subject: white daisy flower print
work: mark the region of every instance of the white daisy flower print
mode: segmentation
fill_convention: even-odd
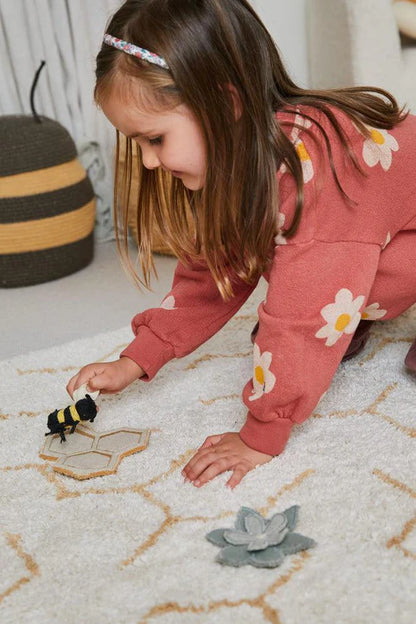
[[[296,124],[302,126],[302,128],[294,127],[291,132],[290,136],[301,162],[303,174],[304,182],[306,184],[313,178],[314,174],[313,164],[309,154],[303,142],[299,137],[303,128],[309,128],[312,124],[310,120],[304,118],[300,115],[296,114],[294,122]],[[282,175],[288,171],[287,166],[283,163],[279,170]]]
[[[396,140],[387,130],[383,129],[369,128],[371,136],[364,141],[363,152],[363,158],[366,164],[370,167],[373,167],[380,163],[385,172],[390,168],[392,161],[392,151],[398,151],[399,146]]]
[[[378,320],[385,316],[388,310],[380,309],[380,303],[374,303],[367,306],[361,314],[361,318],[364,320]]]
[[[249,398],[250,402],[256,400],[262,397],[266,393],[270,392],[273,388],[276,382],[276,378],[270,370],[270,366],[272,361],[272,353],[266,351],[261,354],[258,344],[254,343],[253,354],[253,393]]]
[[[360,309],[366,298],[362,295],[354,299],[350,290],[344,288],[339,290],[335,297],[335,302],[327,305],[320,311],[327,324],[318,331],[315,335],[317,338],[326,339],[325,346],[333,346],[343,334],[350,334],[354,333],[361,318]]]
[[[160,305],[160,309],[161,308],[168,310],[172,310],[176,309],[175,304],[175,299],[173,295],[170,295],[165,298]]]
[[[283,233],[283,230],[285,222],[285,216],[283,213],[279,213],[278,218],[278,231],[276,237],[274,238],[274,242],[276,246],[279,245],[286,245],[287,241]]]
[[[299,137],[301,130],[300,128],[293,128],[291,135],[292,140],[294,143],[296,151],[301,161],[304,180],[305,184],[313,178],[314,173],[312,161],[308,152],[303,142]],[[295,123],[303,127],[301,128],[310,128],[312,124],[310,120],[304,118],[300,115],[295,115]]]
[[[282,175],[286,173],[288,170],[288,169],[285,163],[282,163],[279,169],[279,173]]]
[[[301,163],[304,181],[305,184],[309,182],[313,178],[314,174],[313,164],[309,154],[303,142],[300,139],[296,142],[295,147],[296,151],[300,159]]]
[[[313,178],[314,174],[314,170],[312,161],[309,154],[306,149],[304,144],[299,138],[294,145],[301,162],[302,169],[304,181],[305,184],[309,182]],[[288,169],[285,163],[280,166],[279,171],[282,175],[288,171]]]
[[[298,138],[300,133],[303,128],[309,128],[312,126],[312,122],[298,113],[299,114],[296,114],[294,123],[298,126],[301,126],[301,128],[297,127],[292,128],[291,137],[294,142],[297,138]],[[299,107],[295,110],[299,111]]]
[[[382,246],[382,250],[384,250],[391,241],[391,235],[390,230],[387,234],[386,239],[383,245]]]

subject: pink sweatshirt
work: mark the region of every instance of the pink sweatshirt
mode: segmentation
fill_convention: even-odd
[[[249,411],[240,436],[249,447],[274,456],[284,449],[293,425],[302,422],[310,416],[328,387],[361,318],[373,320],[394,318],[416,301],[416,116],[410,116],[393,130],[371,129],[371,138],[365,138],[342,112],[332,109],[338,120],[346,131],[357,159],[367,174],[365,178],[352,166],[326,116],[313,108],[299,107],[324,126],[331,142],[335,167],[340,183],[352,202],[347,202],[336,185],[324,141],[316,126],[297,115],[296,120],[303,128],[284,128],[301,157],[305,186],[305,206],[296,237],[284,239],[284,226],[291,223],[295,206],[295,182],[283,166],[277,174],[280,202],[278,221],[280,232],[276,238],[269,271],[264,275],[269,284],[266,299],[258,307],[259,327],[253,352],[253,376],[243,389],[243,399]],[[237,278],[233,284],[235,295],[228,303],[223,301],[209,272],[204,264],[185,265],[178,263],[171,291],[158,308],[148,310],[135,316],[131,324],[136,337],[122,353],[139,364],[146,373],[144,380],[151,380],[162,366],[170,360],[190,353],[214,334],[236,313],[254,289]],[[293,122],[295,116],[279,112],[276,118]],[[309,126],[315,140],[303,129]]]

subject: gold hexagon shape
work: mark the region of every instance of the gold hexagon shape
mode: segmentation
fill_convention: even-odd
[[[115,472],[120,460],[119,456],[110,452],[103,452],[95,450],[90,450],[83,452],[78,452],[59,459],[53,467],[55,471],[81,480],[111,474]]]
[[[90,450],[94,448],[96,440],[96,434],[93,430],[79,424],[73,434],[66,434],[66,442],[62,442],[59,434],[47,436],[42,449],[39,454],[41,458],[54,461],[73,453]]]
[[[150,430],[123,428],[100,433],[95,432],[92,428],[79,424],[73,434],[66,435],[66,441],[62,443],[59,434],[48,437],[40,453],[40,457],[57,462],[52,467],[54,471],[82,480],[115,473],[121,460],[126,456],[144,450],[149,444]]]
[[[96,447],[99,450],[119,453],[123,456],[143,450],[147,447],[149,439],[149,431],[144,429],[144,431],[128,428],[120,429],[100,434]]]

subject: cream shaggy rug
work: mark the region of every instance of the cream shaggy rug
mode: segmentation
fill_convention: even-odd
[[[416,332],[416,309],[393,322],[377,325],[363,355],[341,366],[329,391],[309,420],[296,428],[284,453],[248,475],[232,493],[225,486],[225,474],[199,490],[183,482],[180,471],[195,448],[211,433],[239,429],[246,413],[239,394],[251,371],[250,331],[256,320],[256,307],[263,294],[261,286],[237,316],[218,334],[190,357],[170,363],[151,384],[136,383],[119,396],[101,398],[101,409],[92,427],[99,432],[122,426],[151,429],[149,448],[123,459],[116,474],[81,482],[57,473],[38,454],[43,444],[48,413],[69,403],[64,386],[70,376],[87,361],[113,359],[132,336],[128,328],[24,356],[0,363],[1,559],[0,623],[177,624],[249,623],[314,624],[413,624],[416,620],[416,378],[404,370],[403,359]],[[295,505],[301,506],[296,531],[316,541],[315,548],[286,557],[279,568],[225,567],[214,561],[219,549],[204,538],[208,531],[233,526],[239,507],[251,507],[268,518]]]

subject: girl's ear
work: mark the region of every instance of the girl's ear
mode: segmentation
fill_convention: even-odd
[[[241,99],[237,90],[235,86],[230,83],[225,83],[224,88],[228,90],[231,96],[233,105],[234,111],[235,120],[237,121],[241,118],[242,112],[242,104]]]

